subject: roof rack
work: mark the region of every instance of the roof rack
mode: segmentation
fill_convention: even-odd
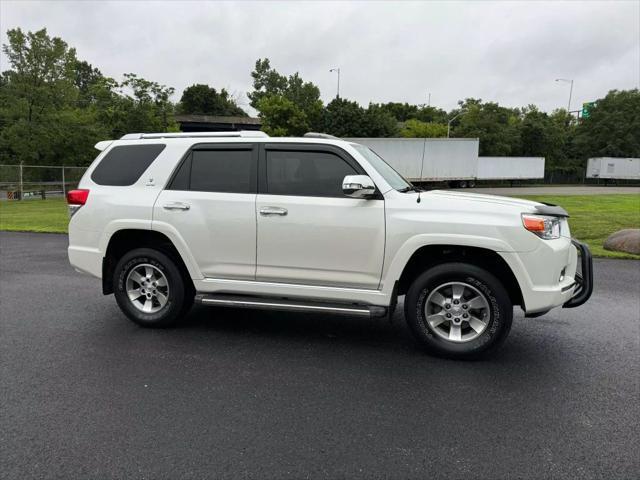
[[[303,137],[310,138],[315,138],[330,139],[339,140],[341,139],[337,137],[329,134],[314,132],[308,132],[303,135]]]
[[[240,131],[210,132],[177,132],[155,133],[132,133],[123,135],[120,139],[125,140],[153,139],[168,138],[196,138],[219,137],[234,137],[261,138],[268,137],[267,133],[260,131],[242,130]]]

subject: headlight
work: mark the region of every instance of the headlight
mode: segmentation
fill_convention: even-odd
[[[522,214],[522,220],[524,228],[544,239],[556,239],[560,237],[560,218],[550,216],[526,214]]]

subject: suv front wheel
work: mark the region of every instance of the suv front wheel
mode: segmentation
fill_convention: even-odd
[[[179,268],[171,258],[162,252],[148,248],[140,248],[128,252],[120,259],[115,268],[113,281],[115,298],[121,310],[134,322],[145,327],[164,327],[172,325],[186,313],[193,303],[193,294],[184,279]]]
[[[498,347],[507,336],[511,327],[513,311],[513,306],[509,296],[502,284],[490,273],[474,265],[462,263],[447,263],[431,268],[416,279],[408,290],[405,299],[405,316],[414,335],[430,352],[444,356],[455,358],[474,358]]]

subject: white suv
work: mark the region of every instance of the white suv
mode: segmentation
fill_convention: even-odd
[[[70,192],[69,259],[74,268],[102,279],[103,294],[114,293],[121,310],[134,322],[147,327],[169,326],[185,315],[195,301],[201,304],[376,316],[392,315],[399,296],[404,296],[405,317],[415,336],[432,352],[453,357],[472,357],[497,347],[510,330],[514,305],[519,305],[527,316],[538,316],[557,306],[574,307],[585,303],[592,293],[592,265],[588,248],[570,237],[566,211],[559,207],[504,197],[442,191],[421,192],[410,184],[369,148],[321,134],[309,134],[302,138],[271,138],[261,132],[179,134],[128,134],[118,140],[97,143],[100,153],[81,180],[78,189]]]

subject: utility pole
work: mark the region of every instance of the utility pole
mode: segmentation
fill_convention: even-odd
[[[571,105],[572,93],[574,81],[573,79],[569,79],[559,78],[554,80],[557,82],[563,82],[568,83],[570,84],[570,88],[568,104],[567,110],[568,114],[571,110]]]
[[[333,68],[328,71],[333,72],[337,72],[337,94],[336,98],[339,98],[340,84],[340,68]]]
[[[427,106],[430,106],[431,97],[431,93],[429,91],[428,94],[428,101]]]

